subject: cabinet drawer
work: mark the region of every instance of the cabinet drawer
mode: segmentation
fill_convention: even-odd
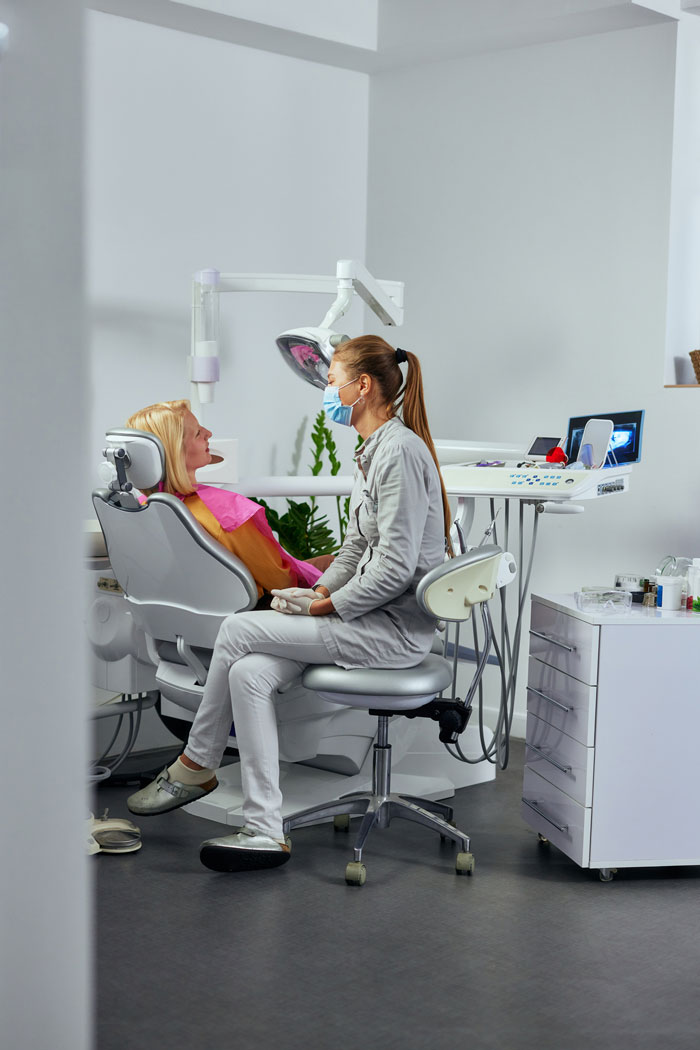
[[[527,710],[531,713],[563,731],[586,746],[593,746],[595,741],[596,697],[596,687],[588,685],[531,656],[528,667]]]
[[[525,759],[528,767],[572,797],[576,801],[585,806],[592,805],[593,765],[594,749],[585,746],[568,735],[561,730],[529,713],[527,717],[526,736],[526,752]]]
[[[531,605],[530,654],[541,661],[570,675],[585,683],[593,685],[597,683],[599,628],[533,600]]]
[[[582,806],[526,766],[524,776],[521,815],[527,824],[548,839],[581,867],[589,867],[591,809]]]

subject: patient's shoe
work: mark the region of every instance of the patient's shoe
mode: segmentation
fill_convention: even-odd
[[[261,832],[245,827],[235,834],[216,838],[203,842],[200,848],[200,858],[203,864],[212,870],[222,872],[238,872],[279,866],[290,860],[291,850],[291,840],[287,838],[281,842]]]
[[[219,785],[215,775],[202,784],[186,784],[171,778],[171,770],[166,766],[151,784],[131,795],[127,800],[127,808],[133,813],[141,815],[155,815],[175,809],[195,801],[209,794]]]

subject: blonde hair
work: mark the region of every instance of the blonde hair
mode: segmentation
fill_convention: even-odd
[[[421,368],[418,359],[413,353],[404,351],[407,364],[407,371],[405,383],[398,363],[395,349],[381,337],[374,335],[367,335],[352,339],[340,345],[334,352],[333,359],[343,364],[355,380],[363,373],[373,378],[379,388],[380,397],[387,410],[389,417],[400,416],[405,424],[424,441],[435,463],[441,488],[446,546],[449,555],[453,554],[450,533],[452,518],[448,500],[427,418],[425,406]]]
[[[189,399],[159,402],[142,409],[130,416],[125,425],[129,428],[146,431],[158,437],[162,443],[165,451],[165,477],[163,485],[164,491],[174,494],[187,495],[195,491],[187,470],[184,446],[185,426],[184,422],[185,416],[191,409]],[[144,491],[147,496],[157,490],[152,488]]]

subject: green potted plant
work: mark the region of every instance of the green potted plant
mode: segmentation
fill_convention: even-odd
[[[306,502],[300,502],[287,498],[287,511],[280,514],[261,499],[257,500],[265,509],[270,526],[277,535],[280,543],[294,557],[304,560],[312,557],[334,553],[343,542],[348,524],[350,497],[336,496],[338,534],[337,538],[326,515],[321,513],[316,498],[312,497]],[[323,469],[325,456],[327,456],[330,474],[334,476],[339,473],[341,466],[332,432],[326,423],[326,417],[323,410],[316,416],[311,433],[312,462],[310,468],[312,476],[318,476]]]

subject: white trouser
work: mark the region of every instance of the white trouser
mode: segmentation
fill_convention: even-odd
[[[244,799],[243,810],[245,825],[283,841],[281,808],[282,796],[279,786],[279,753],[275,693],[280,686],[297,678],[308,663],[334,663],[321,637],[317,617],[284,614],[270,610],[235,614],[224,620],[218,635],[202,699],[191,729],[184,755],[206,768],[218,769],[226,746],[233,718],[239,752]]]

